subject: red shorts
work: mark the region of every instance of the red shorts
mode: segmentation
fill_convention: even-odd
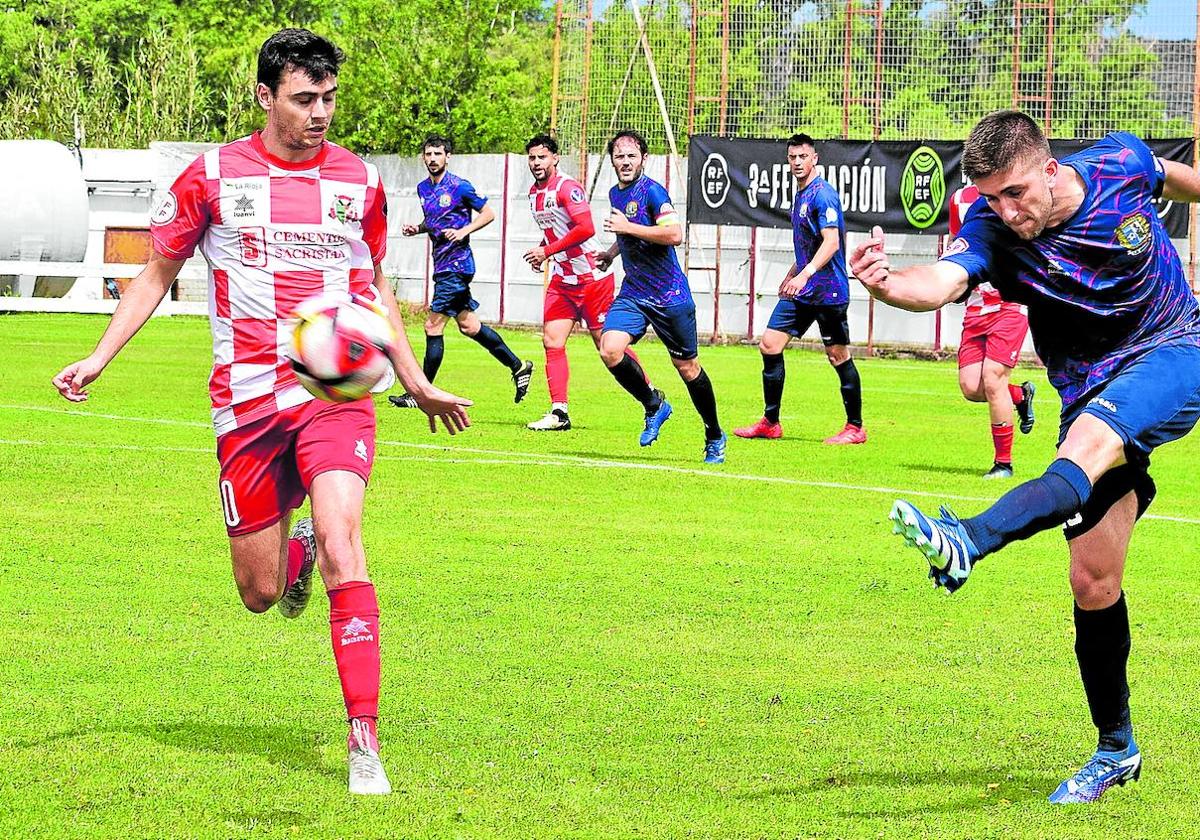
[[[572,285],[566,284],[557,279],[551,281],[545,292],[544,303],[544,322],[555,320],[566,320],[579,321],[589,330],[599,329],[603,327],[607,313],[613,302],[615,290],[615,280],[612,274],[589,282]]]
[[[228,533],[231,537],[256,532],[275,524],[304,501],[313,480],[319,474],[333,470],[351,471],[368,482],[374,457],[376,428],[374,404],[370,398],[337,404],[315,399],[225,433],[217,439],[217,455],[220,465],[219,492]]]
[[[1018,363],[1028,329],[1028,317],[1017,309],[1002,309],[996,312],[980,316],[968,316],[964,320],[962,337],[958,352],[958,366],[961,368],[980,363],[986,358],[1011,368]]]

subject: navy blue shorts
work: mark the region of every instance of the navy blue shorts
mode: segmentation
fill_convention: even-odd
[[[473,278],[472,274],[448,272],[433,275],[434,291],[430,306],[431,311],[451,317],[456,317],[460,312],[477,310],[480,304],[471,296],[469,284]]]
[[[619,293],[613,301],[605,320],[603,332],[618,331],[631,335],[635,343],[645,335],[648,325],[653,326],[655,333],[673,358],[684,360],[695,359],[698,355],[696,312],[693,301],[665,307],[642,302]]]
[[[766,328],[787,333],[795,337],[801,337],[815,321],[819,329],[822,342],[825,346],[842,345],[850,345],[850,340],[847,316],[848,304],[816,305],[781,297],[777,302]]]
[[[1200,419],[1200,346],[1178,342],[1155,347],[1122,369],[1089,399],[1081,398],[1063,415],[1060,425],[1059,444],[1065,439],[1068,428],[1082,413],[1094,415],[1115,431],[1124,440],[1128,460],[1132,462],[1137,454],[1147,455],[1156,448],[1187,435]]]

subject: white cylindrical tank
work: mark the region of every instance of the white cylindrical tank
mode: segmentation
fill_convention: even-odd
[[[68,148],[56,142],[41,140],[0,141],[0,260],[37,261],[78,261],[85,257],[88,233],[88,193],[79,160]],[[31,272],[18,284],[15,275],[0,275],[0,290],[18,285],[20,294],[34,294],[32,277],[37,277],[37,292],[61,295],[73,282],[75,278],[51,278]]]

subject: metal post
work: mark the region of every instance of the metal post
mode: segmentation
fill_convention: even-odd
[[[1197,25],[1194,52],[1193,112],[1193,168],[1200,167],[1200,3],[1198,3]],[[1191,286],[1194,293],[1197,287],[1197,237],[1200,232],[1198,225],[1197,204],[1189,204],[1189,266]]]
[[[757,248],[757,227],[750,227],[748,278],[749,295],[748,300],[748,314],[746,339],[752,340],[754,336],[754,320],[756,296]]]
[[[502,182],[501,213],[500,269],[499,274],[499,323],[504,324],[506,313],[506,283],[508,228],[508,221],[510,201],[509,190],[509,176],[510,156],[505,152],[504,158]]]

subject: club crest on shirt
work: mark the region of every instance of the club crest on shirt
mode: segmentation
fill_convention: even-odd
[[[1116,228],[1116,238],[1118,243],[1132,255],[1137,255],[1146,251],[1151,243],[1151,231],[1149,221],[1145,215],[1140,213],[1134,213],[1124,218]]]
[[[452,197],[447,193],[442,193],[438,198],[438,205],[442,208],[449,208],[452,203]]]
[[[584,193],[580,187],[573,187],[570,192],[569,196],[571,203],[582,203],[584,200]]]
[[[334,195],[333,203],[328,213],[329,218],[334,219],[341,223],[361,221],[361,217],[358,211],[353,207],[353,197],[342,195]]]
[[[629,201],[625,208],[625,214],[628,218],[632,218],[637,215],[639,208],[637,201]]]
[[[800,205],[799,212],[801,216],[807,215],[809,203],[805,202]]]

